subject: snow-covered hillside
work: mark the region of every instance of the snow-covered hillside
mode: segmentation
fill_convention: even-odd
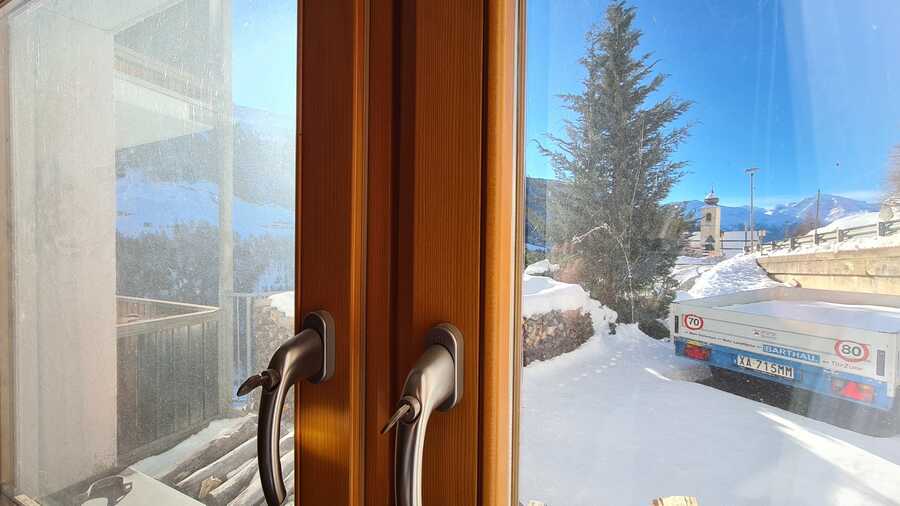
[[[207,181],[199,180],[188,184],[162,181],[149,181],[139,173],[129,173],[116,181],[117,203],[117,231],[125,235],[136,236],[143,232],[156,232],[167,229],[175,225],[201,222],[218,227],[218,190],[216,185]],[[252,235],[268,235],[288,236],[294,233],[294,210],[272,205],[253,204],[234,196],[233,203],[234,229],[236,234],[246,237]]]

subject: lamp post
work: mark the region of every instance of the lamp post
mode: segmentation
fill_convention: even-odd
[[[754,236],[755,232],[754,217],[754,179],[755,175],[760,169],[756,167],[753,167],[745,169],[745,173],[749,175],[750,187],[750,200],[749,221],[750,239],[749,237],[750,250],[754,249],[753,248]],[[747,243],[745,234],[745,248]]]

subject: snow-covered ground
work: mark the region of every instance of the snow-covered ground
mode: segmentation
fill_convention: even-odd
[[[590,314],[595,333],[605,332],[609,327],[609,323],[616,321],[617,316],[616,312],[591,299],[588,293],[579,285],[560,282],[545,276],[535,276],[527,274],[528,268],[523,276],[523,293],[522,316],[527,317],[556,310],[562,311],[579,309],[585,313]],[[536,268],[530,272],[539,272]]]
[[[772,280],[757,262],[758,255],[748,254],[742,254],[720,262],[700,273],[689,290],[680,292],[676,295],[679,300],[704,297],[762,288],[766,288],[781,285],[776,281]]]
[[[269,300],[272,306],[283,313],[290,318],[294,317],[295,304],[294,299],[294,291],[288,291],[279,293],[269,296]]]
[[[712,257],[701,257],[679,256],[677,259],[671,275],[678,283],[680,287],[688,281],[696,277],[716,264],[719,260]]]
[[[199,449],[211,441],[224,436],[234,431],[249,418],[245,417],[237,417],[211,421],[207,426],[170,449],[162,453],[146,458],[131,466],[133,468],[145,474],[156,478],[160,478],[175,469],[177,465],[186,459]]]
[[[546,361],[532,363],[523,370],[521,397],[520,501],[538,500],[553,506],[643,505],[658,496],[695,495],[703,506],[780,505],[815,506],[900,505],[900,437],[880,438],[860,434],[697,383],[710,373],[704,364],[675,356],[672,343],[652,340],[632,325],[619,325],[614,336],[602,327],[579,349]],[[757,264],[754,255],[743,255],[715,264],[697,276],[694,288],[680,296],[699,297],[776,285]],[[526,296],[553,296],[549,287],[529,292],[529,281],[536,287],[535,276],[525,275]],[[541,281],[563,293],[573,289]],[[564,305],[571,306],[575,297],[569,294]],[[546,299],[541,306],[553,306]]]
[[[693,382],[707,372],[701,364],[674,356],[671,344],[652,340],[632,326],[621,325],[616,335],[595,336],[578,350],[525,368],[522,383],[520,487],[520,500],[539,500],[553,506],[646,505],[654,497],[672,495],[695,495],[701,505],[719,506],[762,505],[900,505],[900,438],[877,438],[859,434]]]

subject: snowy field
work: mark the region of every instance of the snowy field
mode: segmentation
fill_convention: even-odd
[[[655,496],[696,495],[701,506],[782,505],[900,505],[900,437],[880,438],[863,435],[697,383],[710,373],[704,364],[675,356],[672,343],[651,340],[632,325],[619,325],[615,336],[600,328],[588,342],[573,352],[527,366],[523,372],[521,419],[520,501],[539,500],[550,506],[648,505]],[[700,274],[691,290],[678,295],[685,297],[698,297],[775,285],[748,254],[721,262]],[[564,291],[563,284],[544,277],[543,288]],[[529,293],[532,298],[544,290]]]
[[[596,336],[576,351],[545,362],[534,363],[525,368],[522,388],[521,429],[520,499],[539,500],[551,506],[644,505],[656,496],[695,495],[702,506],[779,505],[900,505],[900,438],[878,438],[859,434],[693,382],[707,373],[703,365],[674,356],[671,345],[649,339],[632,326],[620,326],[616,336]]]

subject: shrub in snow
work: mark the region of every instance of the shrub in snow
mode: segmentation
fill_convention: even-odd
[[[652,321],[642,322],[638,324],[639,330],[648,336],[657,339],[665,339],[670,337],[670,333],[666,324],[659,320],[650,320]]]

